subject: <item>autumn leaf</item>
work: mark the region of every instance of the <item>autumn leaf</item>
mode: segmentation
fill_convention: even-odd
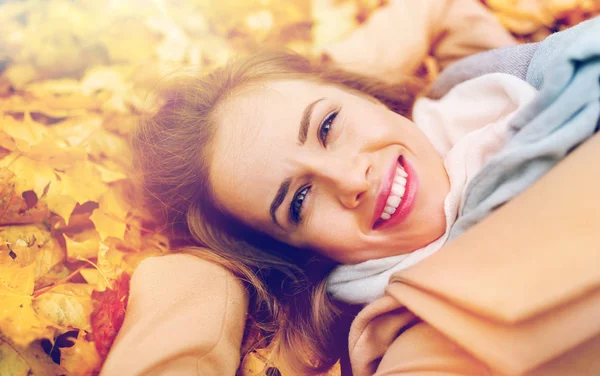
[[[90,229],[76,234],[71,237],[65,236],[67,251],[67,258],[72,261],[83,258],[89,259],[97,257],[100,243],[100,237],[98,233],[95,229]]]
[[[14,152],[0,160],[0,167],[4,167],[11,171],[14,175],[18,177],[15,182],[15,193],[20,196],[23,192],[31,190],[34,191],[38,198],[44,197],[44,193],[48,192],[48,189],[54,190],[60,180],[58,173],[53,166],[38,160],[34,160],[19,152]]]
[[[42,141],[46,137],[48,130],[45,126],[32,120],[30,114],[26,112],[22,121],[15,120],[13,117],[5,115],[0,120],[0,126],[3,131],[4,132],[16,140],[21,140],[25,142],[30,146],[32,146]]]
[[[16,143],[14,139],[4,131],[0,130],[0,150],[4,150],[3,151],[0,155],[0,159],[6,155],[10,154],[11,151],[15,150],[16,146]]]
[[[88,201],[94,201],[98,202],[101,197],[107,192],[108,188],[100,179],[100,174],[89,161],[84,160],[76,162],[74,167],[67,172],[62,178],[63,184],[63,194],[67,195],[75,199],[77,203],[83,204]]]
[[[126,217],[129,210],[130,206],[126,204],[122,197],[114,190],[109,190],[99,199],[99,208],[94,210],[94,211],[90,218],[94,224],[98,232],[103,240],[110,236],[123,240],[126,228]]]
[[[97,115],[89,113],[83,113],[82,116],[72,116],[61,122],[52,126],[51,130],[54,138],[63,142],[63,146],[67,148],[84,147],[90,142],[92,141],[94,133],[102,127],[102,118]]]
[[[51,290],[40,295],[33,302],[33,307],[40,317],[44,318],[49,322],[53,323],[55,327],[67,329],[82,329],[87,331],[91,331],[90,315],[93,310],[93,304],[91,295],[94,287],[88,284],[82,283],[66,283],[57,286]]]
[[[62,367],[64,367],[69,375],[89,375],[97,373],[101,366],[102,361],[93,341],[88,340],[86,336],[81,330],[73,346],[61,349],[60,363]]]
[[[39,343],[33,343],[29,346],[25,347],[19,346],[14,342],[0,332],[0,375],[20,376],[21,375],[26,376],[30,375],[43,376],[53,376],[66,374],[67,370],[52,361],[52,359],[44,352]]]
[[[21,266],[27,266],[34,263],[34,277],[37,278],[45,274],[57,264],[64,260],[64,253],[51,234],[42,224],[31,225],[7,226],[0,228],[0,253],[8,254],[10,250],[14,255],[14,260]]]
[[[30,203],[23,197],[28,193],[24,191],[22,195],[18,195],[15,190],[15,176],[11,171],[6,168],[0,168],[0,225],[15,224],[38,223],[45,219],[48,215],[48,206],[43,202],[39,201],[33,192],[29,192],[32,194]]]
[[[91,316],[91,320],[96,348],[101,357],[105,358],[116,337],[122,325],[124,319],[129,291],[129,275],[123,274],[119,280],[114,284],[112,289],[108,289],[102,292],[96,291],[92,292],[92,298],[96,301],[98,305]]]
[[[35,340],[41,338],[51,338],[55,331],[47,321],[39,317],[33,308],[32,303],[33,299],[32,295],[33,291],[35,275],[35,262],[25,267],[20,267],[18,263],[6,255],[0,258],[0,331],[8,338],[17,345],[23,347],[27,346]]]

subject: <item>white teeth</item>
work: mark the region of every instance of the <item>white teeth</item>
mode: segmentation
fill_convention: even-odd
[[[401,200],[401,198],[397,196],[390,195],[387,201],[387,205],[398,208],[397,207]]]
[[[404,186],[400,184],[394,183],[392,187],[392,194],[402,197],[405,191],[405,186]]]
[[[408,175],[404,169],[400,166],[398,166],[396,170],[396,175],[399,175],[405,178],[408,176]]]
[[[392,214],[394,214],[401,201],[406,189],[406,179],[408,175],[401,166],[398,166],[395,174],[390,194],[387,200],[386,205],[379,219],[386,220],[390,219]]]

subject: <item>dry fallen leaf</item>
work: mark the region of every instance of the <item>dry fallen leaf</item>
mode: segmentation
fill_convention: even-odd
[[[91,296],[98,304],[91,317],[94,335],[94,340],[96,348],[101,357],[105,358],[123,322],[126,308],[129,291],[129,278],[125,273],[114,284],[112,288],[102,292],[94,291]]]
[[[26,347],[38,338],[51,338],[55,332],[50,323],[37,315],[33,308],[33,292],[35,276],[35,262],[25,267],[20,267],[18,262],[10,259],[7,255],[3,255],[0,259],[0,327],[4,335],[17,345],[21,347]]]
[[[73,346],[61,350],[60,365],[67,370],[68,375],[91,375],[96,373],[100,368],[102,360],[99,355],[94,342],[87,339],[81,330]]]
[[[54,363],[50,357],[45,353],[39,343],[34,343],[26,347],[19,346],[14,342],[0,332],[0,375],[20,376],[21,375],[26,376],[30,375],[43,376],[53,376],[66,374],[67,370],[59,365]]]
[[[88,284],[82,283],[66,283],[58,286],[36,298],[33,302],[33,308],[37,313],[55,326],[64,329],[82,329],[87,331],[91,331],[90,316],[93,310],[92,294],[94,287]]]

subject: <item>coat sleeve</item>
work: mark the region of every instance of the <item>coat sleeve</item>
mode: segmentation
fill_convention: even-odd
[[[380,362],[375,375],[384,375],[388,376],[397,375],[413,376],[434,375],[479,375],[483,376],[492,374],[488,368],[429,325],[423,322],[412,326],[395,339],[389,347]]]
[[[413,73],[427,55],[434,56],[442,68],[455,61],[475,53],[517,44],[512,37],[486,8],[476,0],[390,0],[387,5],[375,11],[367,21],[343,40],[326,47],[321,52],[330,58],[335,64],[344,69],[374,76],[389,82],[395,82]]]
[[[353,376],[381,376],[404,375],[408,376],[459,375],[492,375],[487,366],[476,359],[437,330],[425,322],[405,307],[395,298],[387,294],[364,308],[358,315],[352,325],[349,338],[349,353]]]
[[[102,369],[101,376],[122,375],[235,375],[240,359],[240,349],[244,331],[247,303],[246,290],[240,282],[221,266],[184,253],[146,259],[141,263],[132,276],[130,294],[125,320]]]

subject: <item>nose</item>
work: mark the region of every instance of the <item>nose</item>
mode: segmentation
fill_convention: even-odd
[[[337,158],[327,158],[321,161],[320,178],[329,189],[334,197],[336,197],[343,206],[349,209],[353,209],[359,206],[366,196],[369,189],[369,180],[370,164],[367,155],[357,155],[355,158],[341,157],[341,159],[338,154]]]

